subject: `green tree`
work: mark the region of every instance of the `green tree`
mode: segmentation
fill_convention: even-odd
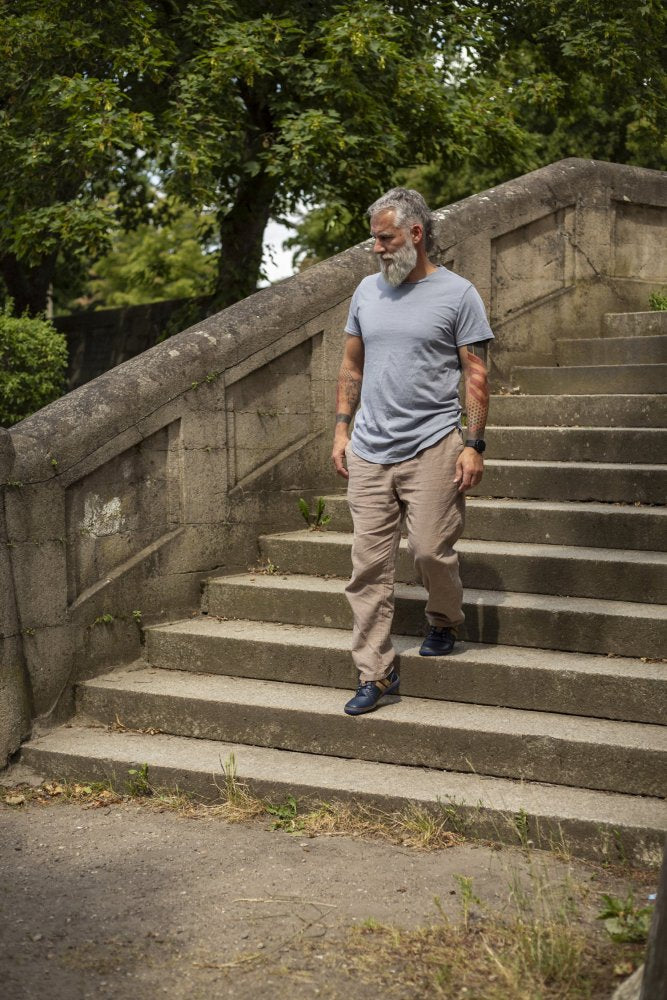
[[[216,271],[213,249],[204,242],[210,226],[207,216],[199,216],[193,211],[175,206],[161,222],[145,223],[130,231],[119,230],[113,233],[110,252],[92,265],[86,291],[94,305],[109,307],[122,307],[168,299],[208,296],[212,289]]]
[[[0,312],[0,426],[11,426],[60,396],[63,390],[68,357],[66,338],[55,329],[52,324],[42,318],[12,315],[12,303],[8,302]]]
[[[20,309],[43,310],[48,286],[77,257],[101,258],[115,226],[134,227],[150,215],[147,175],[195,211],[214,215],[217,250],[213,305],[221,307],[254,291],[260,269],[262,238],[267,220],[294,212],[297,205],[324,206],[308,238],[318,255],[351,243],[365,232],[362,209],[406,167],[421,184],[438,189],[441,201],[573,152],[657,166],[664,131],[665,75],[662,65],[666,13],[657,0],[629,4],[614,0],[356,0],[110,0],[23,0],[19,6],[5,1],[0,26],[0,274]],[[111,189],[120,192],[116,206],[105,197]]]
[[[263,231],[270,216],[281,218],[302,202],[312,206],[323,202],[336,225],[344,228],[403,162],[425,162],[464,142],[472,121],[457,113],[443,84],[447,71],[475,28],[471,18],[460,16],[457,3],[348,0],[338,3],[292,0],[269,3],[199,0],[184,7],[181,33],[192,53],[181,66],[172,93],[166,132],[175,139],[161,165],[170,189],[196,207],[216,206],[220,250],[214,300],[219,307],[254,291],[260,267]],[[516,142],[516,124],[500,110],[487,118],[487,128],[500,149]]]
[[[475,7],[475,41],[445,83],[451,102],[451,112],[463,123],[472,123],[460,145],[452,143],[428,164],[416,164],[407,159],[394,174],[393,182],[418,188],[433,206],[444,205],[564,157],[577,156],[663,169],[667,158],[667,78],[664,56],[666,42],[667,8],[656,0],[632,4],[611,0],[496,0],[481,0],[467,8],[470,15]],[[304,266],[348,246],[347,230],[324,203],[301,221],[291,242]],[[516,123],[514,147],[497,143],[497,129],[487,130],[485,116],[491,108]],[[359,225],[352,231],[360,240],[366,232]],[[476,107],[487,112],[475,114]]]
[[[108,245],[110,233],[117,224],[134,220],[144,211],[146,186],[140,169],[145,151],[153,140],[153,113],[171,49],[168,37],[161,29],[160,4],[134,0],[107,0],[99,5],[82,0],[0,0],[0,274],[7,293],[15,300],[17,312],[42,313],[59,258],[98,257]],[[103,196],[114,187],[122,192],[117,209],[111,210]]]

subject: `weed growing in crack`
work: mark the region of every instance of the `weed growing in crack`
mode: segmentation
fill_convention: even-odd
[[[280,829],[290,833],[298,833],[303,831],[304,827],[304,822],[303,818],[298,816],[298,804],[296,799],[292,795],[288,795],[283,804],[267,804],[265,808],[267,813],[275,818],[272,824],[272,829],[276,830]]]
[[[144,763],[137,768],[131,768],[128,770],[127,793],[132,797],[147,797],[151,795],[153,791],[148,778],[148,764]]]
[[[310,530],[322,530],[331,522],[331,515],[325,513],[326,502],[323,497],[318,497],[315,508],[312,512],[309,505],[303,498],[299,498],[298,503],[300,513]]]

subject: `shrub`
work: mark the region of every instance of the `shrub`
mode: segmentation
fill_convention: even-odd
[[[11,314],[13,305],[10,301],[0,312],[0,426],[11,426],[60,396],[63,392],[68,356],[65,336],[59,333],[51,323],[41,318],[32,318],[27,315],[16,317]]]

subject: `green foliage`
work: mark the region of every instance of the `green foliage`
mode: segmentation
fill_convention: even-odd
[[[127,794],[133,797],[147,797],[151,795],[153,791],[148,778],[148,763],[143,763],[140,767],[128,769]]]
[[[310,506],[303,498],[299,498],[298,502],[299,510],[306,523],[311,530],[321,530],[327,526],[331,520],[331,515],[325,513],[326,502],[322,496],[317,499],[315,510],[311,512]]]
[[[5,5],[0,25],[0,271],[10,294],[14,295],[21,311],[28,305],[33,312],[44,308],[44,299],[58,253],[70,259],[81,254],[99,256],[120,216],[131,219],[142,210],[142,184],[137,182],[137,172],[154,141],[153,120],[154,95],[164,73],[172,46],[168,35],[158,29],[164,20],[158,4],[143,0],[107,0],[102,4],[84,4],[76,0],[25,0],[19,5]],[[121,188],[123,211],[118,213],[101,197],[112,188]]]
[[[652,311],[663,311],[667,310],[667,290],[659,292],[654,292],[649,295],[649,306]]]
[[[108,625],[113,623],[115,619],[113,614],[109,613],[104,613],[101,615],[96,617],[93,622],[93,625]]]
[[[281,218],[305,204],[319,213],[299,231],[300,251],[311,261],[365,236],[363,209],[384,188],[405,175],[438,205],[568,154],[655,166],[664,164],[665,74],[663,55],[667,9],[657,0],[631,4],[618,0],[463,0],[455,5],[448,0],[343,0],[335,5],[323,0],[110,0],[98,5],[76,0],[25,0],[7,7],[0,24],[0,277],[21,310],[43,311],[49,286],[56,278],[56,302],[81,278],[81,261],[99,261],[97,292],[107,304],[186,294],[193,288],[212,289],[218,307],[254,291],[261,265],[262,237],[268,217]],[[154,183],[193,209],[181,246],[151,193]],[[114,240],[115,229],[131,230],[152,218],[153,226]],[[197,231],[203,210],[207,211],[216,233]]]
[[[456,8],[454,36],[443,50],[443,86],[448,97],[447,133],[428,164],[411,155],[394,164],[393,182],[419,189],[433,207],[442,206],[564,157],[575,156],[663,169],[667,153],[667,77],[663,56],[667,24],[667,7],[655,0],[630,5],[620,0],[593,0],[575,5],[569,0],[537,0],[489,2],[482,0]],[[350,226],[325,201],[298,224],[296,236],[290,241],[302,268],[367,236],[364,220],[356,217]]]
[[[159,222],[143,224],[131,231],[118,230],[111,236],[111,248],[108,254],[93,264],[87,290],[90,300],[96,305],[108,307],[122,307],[168,299],[191,298],[208,295],[212,289],[216,271],[212,250],[205,245],[206,233],[210,231],[210,220],[204,215],[198,216],[194,211],[177,204],[168,206],[169,214]]]
[[[63,392],[68,359],[66,338],[55,329],[52,324],[42,318],[18,317],[12,315],[12,303],[8,302],[0,312],[0,425],[11,426],[60,396]]]
[[[288,795],[283,804],[266,804],[265,811],[270,815],[274,816],[275,818],[272,824],[272,830],[281,829],[291,833],[298,833],[302,831],[304,823],[302,819],[298,817],[298,804],[296,799],[292,795]]]
[[[615,942],[640,943],[646,942],[650,928],[652,915],[652,906],[638,906],[635,902],[633,892],[629,891],[625,901],[607,894],[601,895],[604,905],[596,919],[603,920],[606,931]]]

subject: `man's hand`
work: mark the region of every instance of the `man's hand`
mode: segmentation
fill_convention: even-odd
[[[482,478],[483,472],[483,458],[474,448],[464,447],[458,458],[456,465],[456,473],[454,482],[458,484],[458,493],[464,493],[469,489],[478,485]]]
[[[345,451],[349,438],[346,430],[341,431],[337,430],[334,439],[332,454],[332,458],[337,474],[346,480],[349,478],[349,474],[344,464]]]

